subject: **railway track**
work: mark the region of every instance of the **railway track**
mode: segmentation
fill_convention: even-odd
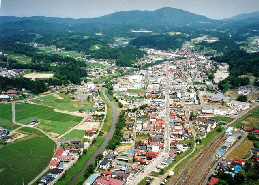
[[[191,172],[187,179],[185,180],[183,184],[189,185],[192,184],[200,184],[200,181],[203,179],[204,173],[203,171],[206,170],[206,172],[210,164],[211,159],[210,158],[214,157],[214,152],[220,145],[223,142],[224,138],[224,133],[221,133],[216,140],[209,145],[199,158],[195,159],[198,160],[194,168]]]
[[[200,184],[201,179],[203,179],[203,174],[205,173],[201,173],[201,168],[207,170],[207,167],[201,167],[206,163],[205,161],[209,162],[208,157],[212,157],[214,153],[214,152],[222,142],[224,139],[224,133],[222,133],[202,152],[198,154],[195,158],[188,163],[179,175],[176,181],[172,179],[168,184],[174,184],[179,185],[186,184]],[[192,170],[191,168],[191,172],[188,172],[190,169],[191,164],[196,164]],[[208,165],[210,164],[206,164],[206,166]],[[195,180],[196,182],[193,181]]]

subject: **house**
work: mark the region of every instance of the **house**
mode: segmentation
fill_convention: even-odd
[[[100,163],[99,168],[105,170],[106,170],[110,167],[110,163],[112,163],[107,159],[105,159]]]
[[[94,184],[94,183],[96,180],[100,175],[95,173],[94,174],[90,174],[92,175],[85,181],[84,185],[90,185]]]
[[[228,127],[228,128],[225,132],[226,135],[231,135],[233,131],[233,127]]]
[[[59,163],[60,162],[56,160],[52,160],[49,166],[50,169],[58,168],[57,167]]]
[[[17,93],[17,91],[12,89],[9,90],[5,92],[7,93],[5,94],[10,95],[16,95]]]
[[[108,176],[109,177],[105,177],[101,176],[102,177],[98,177],[96,180],[96,185],[123,185],[124,183],[124,181],[112,178]]]
[[[122,172],[118,172],[117,174],[117,178],[126,182],[128,177],[130,176],[130,174]]]
[[[212,176],[209,182],[209,185],[213,185],[217,183],[219,180],[219,178],[213,177]]]
[[[146,153],[146,158],[151,160],[157,156],[157,152],[149,151]]]
[[[52,158],[52,160],[57,160],[59,156],[61,156],[64,151],[62,148],[59,148],[56,152]]]
[[[242,160],[237,158],[233,158],[232,163],[232,164],[241,165],[241,166],[245,164],[246,163]]]

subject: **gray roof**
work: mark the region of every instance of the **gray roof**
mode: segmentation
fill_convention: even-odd
[[[85,182],[84,184],[86,185],[90,185],[94,183],[95,181],[99,176],[99,174],[92,174]]]

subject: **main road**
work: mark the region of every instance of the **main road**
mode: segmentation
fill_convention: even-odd
[[[89,165],[95,161],[95,158],[98,154],[103,153],[106,148],[107,145],[109,140],[111,139],[115,131],[115,126],[117,121],[118,113],[116,105],[112,102],[109,99],[103,89],[102,93],[103,92],[104,97],[112,106],[112,118],[113,118],[111,127],[106,137],[104,142],[102,144],[98,150],[96,150],[89,160],[86,163],[82,170],[74,177],[71,180],[68,184],[68,185],[72,185],[75,181],[76,182],[79,177],[84,174],[85,170],[89,167]]]

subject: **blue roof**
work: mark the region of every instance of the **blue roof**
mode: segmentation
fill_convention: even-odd
[[[59,164],[58,168],[59,167],[60,168],[64,168],[64,164]]]
[[[235,165],[233,166],[235,173],[238,173],[239,171],[243,171],[242,167],[239,165]]]
[[[222,156],[225,152],[224,150],[217,150],[219,151],[215,154],[218,156]]]
[[[229,127],[225,132],[227,133],[232,132],[233,128],[234,127]]]
[[[99,174],[92,174],[85,182],[86,185],[89,184],[93,184],[95,181],[99,176]]]
[[[134,147],[133,149],[132,149],[127,153],[132,154],[136,151],[135,150]]]

